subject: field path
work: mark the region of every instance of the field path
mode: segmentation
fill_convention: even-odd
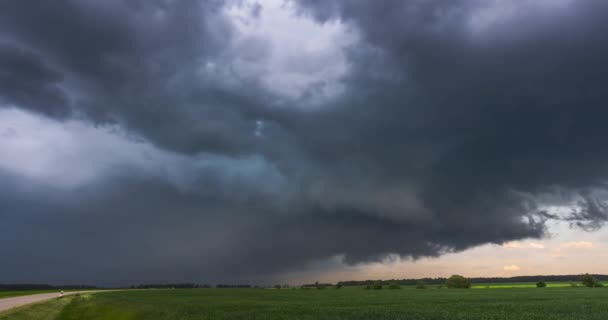
[[[53,293],[45,293],[5,298],[0,298],[0,313],[7,310],[17,307],[29,304],[43,301],[59,297],[60,295],[58,291]],[[64,292],[64,295],[68,295],[80,293],[107,291],[105,290],[96,290],[92,291],[90,290],[87,291]]]

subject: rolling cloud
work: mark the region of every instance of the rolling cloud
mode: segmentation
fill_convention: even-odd
[[[270,278],[312,262],[341,256],[346,264],[379,261],[391,254],[415,258],[464,250],[478,245],[546,237],[548,220],[563,220],[588,231],[600,228],[608,218],[604,184],[608,174],[608,151],[602,147],[608,134],[605,85],[608,72],[608,44],[602,31],[608,26],[608,4],[603,1],[311,1],[129,1],[20,1],[0,3],[0,236],[2,264],[0,282],[39,281],[121,284],[151,281],[253,281]],[[566,212],[549,210],[553,206],[570,207]]]

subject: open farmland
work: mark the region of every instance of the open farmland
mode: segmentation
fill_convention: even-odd
[[[323,290],[309,289],[181,289],[129,291],[88,294],[65,298],[25,308],[0,316],[2,320],[37,319],[52,320],[85,319],[99,320],[112,319],[144,319],[148,320],[173,319],[187,320],[194,319],[604,319],[608,318],[608,289],[579,287],[517,288],[495,289],[495,284],[489,289],[481,288],[476,290],[435,288],[421,289],[407,287],[397,290],[365,290],[360,287],[327,288]]]

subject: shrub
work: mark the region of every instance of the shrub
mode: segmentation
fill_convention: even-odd
[[[448,278],[446,282],[446,286],[449,288],[470,288],[471,284],[470,280],[460,275],[453,275]]]
[[[341,289],[342,285],[343,284],[338,283],[335,287],[335,289]]]
[[[373,289],[376,290],[381,290],[383,287],[381,281],[378,281],[373,284]]]
[[[401,289],[401,288],[398,282],[394,281],[390,282],[392,283],[389,283],[388,289]]]
[[[426,283],[424,281],[420,280],[416,282],[416,289],[426,289]]]
[[[443,288],[443,284],[439,284],[438,286],[437,284],[437,289],[442,289]]]
[[[281,285],[278,284],[273,287],[276,289],[281,289]]]
[[[547,286],[547,285],[544,281],[540,281],[536,283],[536,287],[539,288],[543,288]]]
[[[370,290],[371,289],[371,285],[367,284],[369,285],[367,285],[363,288],[366,290]]]
[[[584,286],[589,287],[603,287],[603,284],[596,279],[596,278],[591,275],[587,273],[586,273],[581,276],[581,281]]]

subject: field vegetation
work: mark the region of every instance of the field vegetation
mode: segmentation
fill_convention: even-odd
[[[22,309],[0,316],[1,320],[75,320],[79,319],[100,320],[144,320],[178,319],[183,320],[206,319],[402,319],[549,319],[608,319],[608,289],[564,286],[560,287],[547,283],[549,288],[539,289],[534,282],[503,290],[466,290],[426,285],[426,290],[416,290],[416,286],[400,286],[400,290],[365,290],[360,286],[342,287],[339,291],[329,287],[325,290],[304,290],[299,288],[279,289],[173,289],[122,291],[88,294],[64,298]]]

